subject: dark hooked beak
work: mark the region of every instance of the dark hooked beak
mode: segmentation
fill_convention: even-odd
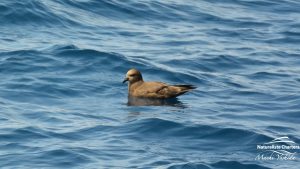
[[[124,83],[128,81],[130,79],[126,78],[125,78],[122,83]]]

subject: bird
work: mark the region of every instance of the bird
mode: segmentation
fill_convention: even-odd
[[[195,86],[191,85],[184,84],[182,85],[171,85],[161,82],[145,82],[140,71],[136,69],[132,68],[132,69],[128,70],[124,79],[123,82],[124,83],[128,81],[128,96],[131,97],[143,98],[156,99],[166,99],[175,98],[191,90],[196,88]]]

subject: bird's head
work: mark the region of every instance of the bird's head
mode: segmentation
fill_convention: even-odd
[[[127,81],[129,81],[130,84],[132,84],[138,81],[144,80],[143,79],[141,74],[138,70],[134,69],[130,69],[126,74],[125,78],[123,82],[124,83]]]

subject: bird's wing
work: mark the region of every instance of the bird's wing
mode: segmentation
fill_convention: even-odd
[[[162,98],[160,99],[166,98],[170,98],[175,97],[184,93],[190,90],[182,86],[176,86],[168,85],[164,83],[158,82],[145,82],[141,87],[142,90],[139,90],[144,92],[139,94],[146,96],[150,98]]]

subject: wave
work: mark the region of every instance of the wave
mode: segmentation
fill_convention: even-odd
[[[192,163],[181,164],[173,165],[167,168],[170,169],[184,169],[188,168],[195,169],[220,169],[218,168],[227,169],[237,168],[250,169],[254,169],[252,168],[259,169],[271,169],[271,168],[256,164],[251,164],[243,163],[236,161],[221,161],[214,163],[210,164]]]
[[[56,25],[69,27],[74,26],[99,26],[101,21],[97,22],[91,20],[89,17],[95,17],[101,20],[106,20],[110,19],[119,21],[124,20],[137,22],[138,21],[163,21],[170,22],[187,21],[197,23],[210,23],[219,22],[217,23],[230,26],[251,27],[263,27],[272,26],[269,23],[261,21],[256,21],[255,18],[241,19],[236,18],[232,19],[226,18],[221,14],[217,13],[213,13],[209,10],[198,10],[203,6],[207,6],[210,2],[200,2],[193,5],[182,2],[173,3],[166,1],[162,2],[156,1],[135,1],[131,0],[126,2],[120,1],[110,1],[106,0],[100,1],[95,0],[83,1],[64,0],[66,1],[51,0],[42,2],[33,0],[26,0],[28,1],[4,3],[0,6],[1,10],[0,16],[5,24],[16,24],[20,25],[24,24],[37,25],[42,24],[46,26],[51,26]],[[236,4],[247,7],[253,6],[253,3],[239,2]]]
[[[57,25],[64,26],[73,26],[77,25],[84,26],[82,23],[88,24],[91,26],[95,26],[93,22],[85,16],[95,16],[101,19],[128,20],[147,20],[174,21],[190,18],[185,16],[192,8],[192,6],[181,4],[174,5],[170,3],[166,3],[155,1],[151,2],[133,1],[124,2],[122,1],[106,1],[108,0],[100,1],[93,0],[87,1],[74,1],[70,0],[60,1],[54,0],[39,2],[41,1],[29,0],[28,1],[4,3],[0,5],[1,12],[0,17],[4,24],[15,24],[20,25],[24,24],[37,25],[42,24],[45,26]],[[71,14],[70,11],[74,11]]]
[[[242,145],[249,148],[256,143],[267,141],[273,139],[270,137],[262,134],[247,130],[234,128],[226,128],[218,127],[203,125],[185,125],[172,121],[162,119],[154,118],[145,119],[130,123],[117,129],[122,133],[127,133],[125,137],[131,137],[138,138],[142,140],[147,139],[159,138],[163,136],[164,138],[169,139],[173,138],[178,140],[183,139],[183,140],[188,139],[191,141],[194,140],[209,142],[211,146],[218,145],[231,145],[233,140],[237,145]]]
[[[81,97],[90,94],[85,92],[88,90],[95,90],[90,84],[99,83],[96,79],[93,81],[88,83],[83,79],[75,80],[73,76],[84,77],[87,73],[92,74],[101,74],[105,73],[109,76],[124,73],[128,70],[126,65],[138,65],[138,63],[129,61],[122,55],[115,53],[104,52],[88,49],[80,49],[75,46],[65,46],[56,46],[43,50],[21,50],[9,52],[1,52],[0,54],[2,61],[0,64],[0,72],[3,74],[13,74],[15,75],[13,79],[6,79],[9,81],[1,86],[4,88],[3,93],[6,98],[22,101],[31,101],[35,102],[41,98],[55,100],[65,97]],[[102,88],[106,88],[106,84],[103,84]],[[15,97],[20,94],[24,97]],[[47,77],[42,76],[47,73]],[[123,77],[119,77],[121,82]],[[101,86],[101,84],[95,86]]]
[[[0,55],[3,62],[1,62],[1,67],[0,71],[4,73],[9,72],[13,73],[16,72],[24,72],[22,73],[30,72],[59,71],[63,70],[66,72],[71,69],[76,69],[81,67],[90,68],[107,66],[107,68],[113,69],[117,71],[120,70],[124,72],[126,71],[124,65],[135,66],[140,66],[139,63],[129,60],[124,56],[120,54],[116,53],[108,52],[103,52],[90,49],[80,49],[73,45],[60,46],[55,46],[48,48],[44,50],[20,50],[8,52],[1,52]]]
[[[118,135],[118,137],[123,138],[129,139],[134,138],[140,140],[149,141],[158,139],[163,136],[167,140],[171,139],[182,140],[187,140],[194,141],[205,144],[208,143],[212,146],[217,145],[231,145],[233,140],[236,144],[236,146],[249,146],[253,148],[252,146],[258,143],[266,142],[275,139],[260,133],[243,129],[234,128],[218,127],[206,125],[192,125],[184,124],[168,120],[161,119],[157,118],[148,118],[127,123],[123,125],[96,125],[89,127],[84,127],[75,131],[69,132],[60,132],[50,131],[33,128],[28,128],[20,129],[16,130],[16,135],[22,134],[22,136],[28,132],[32,135],[37,135],[33,138],[44,139],[50,137],[57,137],[63,139],[70,139],[83,140],[90,137],[112,132]],[[28,137],[29,140],[33,137]]]
[[[3,23],[4,24],[9,25],[13,24],[22,25],[43,25],[47,26],[55,24],[62,25],[67,22],[72,23],[74,23],[72,21],[65,18],[62,18],[53,12],[43,2],[32,0],[28,0],[26,1],[10,1],[9,3],[5,3],[0,6],[1,10],[0,17]]]
[[[248,76],[249,78],[254,79],[272,79],[285,78],[289,77],[292,75],[282,73],[272,72],[257,72],[255,73],[254,73]]]

